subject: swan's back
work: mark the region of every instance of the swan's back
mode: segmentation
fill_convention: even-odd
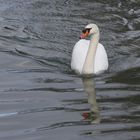
[[[82,74],[82,71],[83,67],[87,54],[89,47],[89,45],[90,41],[88,40],[82,39],[78,41],[75,45],[73,49],[71,64],[71,68],[75,71],[80,74]],[[102,44],[99,43],[97,47],[95,58],[94,70],[94,74],[100,73],[101,72],[105,70],[107,70],[108,66],[108,60],[106,52]]]
[[[99,43],[97,47],[95,58],[94,71],[95,75],[96,74],[100,73],[108,69],[108,59],[106,51],[103,45]]]
[[[82,39],[78,41],[75,45],[73,49],[71,63],[71,69],[72,69],[77,72],[77,73],[82,74],[82,70],[86,57],[89,46],[90,41],[88,40]]]

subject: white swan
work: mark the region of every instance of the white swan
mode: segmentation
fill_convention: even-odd
[[[72,69],[76,72],[80,74],[97,74],[102,72],[108,69],[108,59],[107,54],[105,50],[103,45],[99,43],[99,38],[100,34],[99,33],[99,29],[97,25],[95,24],[88,24],[82,32],[81,38],[75,45],[73,49],[72,57],[71,62],[71,69]],[[86,40],[87,37],[91,38],[89,39],[91,40]]]

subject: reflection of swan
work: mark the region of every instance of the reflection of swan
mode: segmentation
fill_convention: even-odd
[[[84,77],[83,80],[84,87],[85,91],[88,95],[88,103],[91,105],[90,112],[91,113],[86,113],[87,116],[89,114],[89,118],[91,119],[92,123],[99,123],[100,121],[100,116],[99,109],[98,105],[96,101],[96,96],[94,82],[93,78],[88,78]]]
[[[84,33],[81,36],[81,40],[78,41],[74,47],[72,55],[71,66],[71,68],[77,72],[77,73],[84,74],[96,74],[108,69],[108,60],[106,52],[102,44],[99,43],[99,30],[97,26],[98,25],[92,24],[88,24],[82,32]],[[85,39],[87,37],[91,38],[90,39],[90,41]]]

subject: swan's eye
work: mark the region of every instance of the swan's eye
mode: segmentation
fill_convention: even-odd
[[[88,32],[89,33],[91,29],[92,28],[84,28],[86,29],[82,30],[82,33],[86,34],[84,33]]]

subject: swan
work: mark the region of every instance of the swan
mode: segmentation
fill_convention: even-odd
[[[106,51],[103,45],[99,43],[99,39],[100,35],[98,26],[95,24],[88,24],[82,32],[81,37],[80,35],[80,40],[76,43],[73,49],[71,63],[71,69],[75,71],[76,73],[88,75],[86,74],[97,74],[102,72],[108,69],[109,64],[108,63],[108,59]]]

